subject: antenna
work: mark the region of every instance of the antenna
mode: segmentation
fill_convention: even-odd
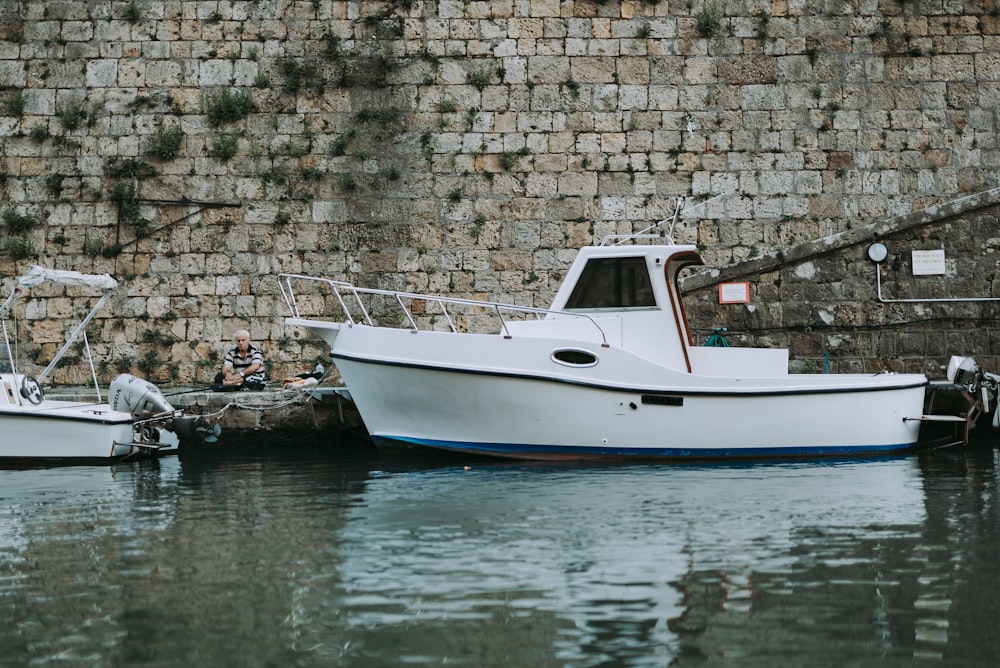
[[[713,201],[731,195],[731,192],[725,192],[696,204],[685,208],[686,198],[682,196],[677,198],[673,214],[656,222],[636,233],[625,235],[610,235],[604,238],[600,245],[604,246],[614,239],[614,245],[619,245],[639,239],[649,239],[656,238],[660,235],[650,233],[650,231],[663,226],[670,220],[669,227],[663,230],[662,235],[670,245],[675,245],[673,233],[680,216],[706,205]]]
[[[675,208],[669,228],[664,231],[664,236],[671,246],[676,244],[673,238],[673,232],[686,201],[685,197],[681,196],[676,199]],[[667,219],[665,219],[656,224],[661,225]]]

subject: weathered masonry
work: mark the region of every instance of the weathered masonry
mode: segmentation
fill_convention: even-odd
[[[951,353],[973,354],[996,369],[994,301],[881,303],[876,299],[874,266],[863,256],[869,238],[883,237],[893,258],[882,266],[884,296],[1000,296],[996,230],[1000,86],[1000,10],[993,0],[697,0],[287,1],[205,1],[159,0],[36,2],[4,0],[0,2],[0,273],[4,290],[28,263],[114,274],[125,286],[90,335],[105,378],[128,369],[157,381],[207,382],[235,328],[246,327],[264,344],[276,378],[311,365],[324,351],[306,332],[285,330],[274,277],[282,271],[318,274],[373,287],[418,289],[536,305],[547,305],[575,248],[610,234],[636,230],[671,211],[675,197],[727,194],[680,222],[676,240],[697,243],[717,277],[693,279],[693,326],[707,332],[725,325],[731,342],[788,343],[797,368],[939,370]],[[77,294],[28,303],[22,319],[35,342],[57,339],[34,321],[39,309],[79,310]],[[751,304],[718,305],[713,284],[738,272],[751,284]],[[908,263],[914,250],[944,250],[946,274],[913,276]],[[59,371],[56,382],[81,382],[89,372],[82,364]],[[908,226],[910,215],[929,218],[923,226]]]
[[[971,355],[988,371],[1000,368],[1000,342],[996,319],[1000,302],[997,281],[1000,203],[1000,188],[909,214],[877,222],[688,278],[684,284],[693,322],[705,340],[721,327],[731,345],[760,345],[790,348],[791,370],[803,372],[922,372],[933,378],[942,378],[951,354]],[[747,284],[749,304],[720,304],[718,286]],[[923,273],[915,264],[915,254],[932,252],[940,264]],[[865,253],[874,241],[884,244],[889,253],[878,266]]]

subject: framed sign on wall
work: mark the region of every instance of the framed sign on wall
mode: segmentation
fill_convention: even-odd
[[[720,304],[744,304],[750,302],[750,297],[749,282],[731,282],[729,283],[720,283],[718,287],[719,301]]]

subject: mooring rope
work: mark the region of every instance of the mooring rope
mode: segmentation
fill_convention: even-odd
[[[231,407],[248,410],[263,411],[280,408],[293,405],[299,403],[303,403],[314,398],[314,395],[310,391],[318,388],[317,384],[302,388],[288,388],[296,391],[296,395],[283,401],[266,404],[251,404],[238,401],[231,401],[222,409],[217,414],[221,414],[227,409]],[[207,415],[215,415],[215,413]]]

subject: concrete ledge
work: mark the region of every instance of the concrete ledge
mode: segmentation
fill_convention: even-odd
[[[361,419],[345,388],[312,386],[308,388],[283,389],[278,387],[261,391],[214,392],[203,388],[159,387],[162,393],[172,406],[189,414],[214,417],[222,428],[222,441],[253,433],[262,435],[270,433],[293,434],[363,428]],[[93,387],[56,387],[46,390],[47,398],[72,401],[98,401]],[[102,387],[102,399],[107,402],[107,396]]]

